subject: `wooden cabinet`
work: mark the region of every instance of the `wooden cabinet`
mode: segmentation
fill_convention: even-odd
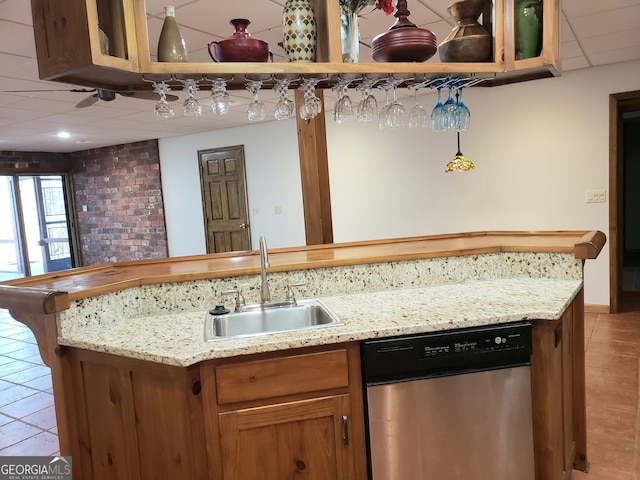
[[[60,435],[65,435],[64,444],[70,446],[70,451],[63,451],[63,455],[72,455],[74,478],[86,480],[139,480],[157,478],[184,478],[204,480],[209,478],[206,460],[206,448],[197,368],[181,368],[127,359],[111,355],[69,348],[62,357],[65,396],[55,391],[56,409],[65,409],[67,421],[63,426],[58,413]]]
[[[586,425],[584,345],[583,293],[582,290],[569,306],[561,318],[555,321],[541,320],[533,320],[532,393],[535,456],[536,460],[536,480],[569,480],[573,469],[586,471]]]
[[[312,480],[336,479],[341,480],[366,479],[364,427],[358,346],[354,345],[305,352],[262,356],[243,361],[233,360],[203,366],[201,370],[206,432],[219,432],[219,445],[209,451],[209,464],[218,466],[217,478],[227,480],[301,478]],[[216,443],[216,439],[208,437],[208,445]]]
[[[495,84],[529,78],[558,74],[560,70],[559,59],[560,0],[544,0],[544,46],[540,57],[516,61],[514,42],[514,0],[493,0],[486,24],[491,26],[494,47],[493,62],[441,63],[434,62],[422,63],[342,63],[340,35],[340,9],[338,0],[314,0],[314,9],[318,26],[318,61],[314,63],[187,62],[173,63],[152,62],[149,43],[144,0],[32,0],[33,16],[40,78],[85,86],[93,86],[116,90],[150,89],[150,84],[143,81],[143,75],[150,78],[166,79],[170,75],[237,76],[229,83],[242,85],[245,75],[276,75],[337,77],[339,75],[386,74],[409,75],[419,78],[445,74],[456,75],[481,74],[496,75]],[[100,28],[109,39],[110,54],[103,53],[100,48]]]
[[[67,349],[60,355],[61,371],[55,394],[58,413],[60,435],[64,437],[62,454],[74,456],[74,477],[90,480],[143,480],[161,478],[208,480],[305,478],[311,480],[366,480],[366,464],[363,409],[358,343],[297,351],[205,362],[185,369],[78,349]]]

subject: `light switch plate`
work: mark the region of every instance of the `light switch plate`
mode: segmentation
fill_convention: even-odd
[[[585,199],[586,203],[606,203],[606,190],[587,190],[585,194]]]

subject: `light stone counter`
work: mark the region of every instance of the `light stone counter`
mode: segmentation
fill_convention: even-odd
[[[554,320],[559,318],[582,287],[582,280],[568,278],[562,279],[528,278],[516,278],[473,280],[459,283],[327,296],[320,298],[343,320],[345,324],[303,331],[204,341],[204,324],[207,310],[114,319],[108,322],[91,322],[79,328],[70,328],[59,331],[58,342],[64,345],[183,367],[209,359],[226,357],[375,338],[502,323],[530,319]]]

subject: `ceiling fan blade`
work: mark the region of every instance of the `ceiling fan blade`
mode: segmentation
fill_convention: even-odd
[[[159,94],[153,91],[119,91],[118,94],[128,97],[135,98],[147,100],[158,101],[160,97],[159,98]],[[167,94],[166,97],[167,101],[171,102],[179,99],[178,95]]]
[[[97,94],[94,94],[87,97],[75,105],[75,108],[83,108],[88,107],[96,103],[99,99]]]

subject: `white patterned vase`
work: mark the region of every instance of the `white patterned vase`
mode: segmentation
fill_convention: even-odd
[[[283,16],[283,46],[288,57],[291,62],[314,62],[316,58],[317,27],[314,14],[310,0],[287,0],[284,7]]]

